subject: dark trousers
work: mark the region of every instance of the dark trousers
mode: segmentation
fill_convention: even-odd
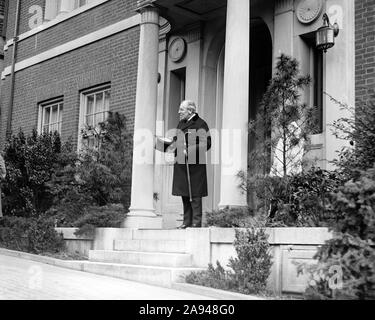
[[[183,224],[187,226],[200,227],[201,227],[202,219],[202,199],[201,197],[193,198],[191,203],[189,197],[182,197],[184,212],[184,217]]]

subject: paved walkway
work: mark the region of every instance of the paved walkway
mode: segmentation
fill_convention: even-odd
[[[0,300],[56,300],[104,300],[108,299],[115,300],[211,300],[211,298],[207,297],[171,289],[163,288],[145,284],[72,270],[9,256],[0,255]]]

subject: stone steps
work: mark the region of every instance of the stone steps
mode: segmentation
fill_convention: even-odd
[[[128,229],[127,232],[116,233],[112,239],[112,246],[109,242],[107,247],[89,251],[89,262],[83,264],[84,271],[135,281],[171,288],[173,283],[180,282],[184,282],[184,276],[194,271],[205,270],[201,268],[194,267],[193,255],[189,251],[187,239],[191,238],[191,233],[195,230],[162,230],[140,229]]]
[[[182,253],[172,253],[150,252],[124,251],[95,250],[94,250],[89,250],[89,260],[96,262],[101,262],[138,265],[159,266],[166,267],[191,267],[192,263],[192,258],[190,254]]]
[[[114,263],[94,262],[90,261],[88,262],[83,262],[82,271],[128,280],[156,285],[164,287],[171,288],[173,283],[182,282],[185,275],[195,271],[204,270],[200,268],[178,268],[166,267],[120,264]]]
[[[157,230],[145,229],[141,229],[139,230],[133,230],[133,234],[132,239],[139,240],[156,240],[154,239],[163,240],[176,240],[185,241],[186,237],[187,230],[175,230],[177,229],[169,230]]]
[[[134,239],[130,240],[114,240],[114,251],[127,251],[148,252],[174,253],[186,253],[186,245],[184,240],[176,240],[144,239]]]

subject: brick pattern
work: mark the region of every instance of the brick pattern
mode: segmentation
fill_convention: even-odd
[[[62,139],[68,139],[71,135],[77,143],[79,118],[80,91],[105,83],[111,82],[111,100],[110,107],[111,111],[118,112],[126,115],[128,128],[133,132],[139,39],[139,27],[135,27],[41,63],[17,72],[15,78],[15,92],[12,125],[13,132],[17,132],[21,128],[27,133],[37,126],[38,116],[38,106],[40,102],[63,96],[64,108],[62,130]],[[0,150],[4,146],[5,139],[10,87],[10,75],[1,81],[0,100]],[[104,6],[87,11],[92,14],[84,18],[91,22],[84,27],[81,16],[76,20],[70,19],[60,24],[62,29],[65,27],[70,30],[73,37],[79,35],[79,29],[87,33],[91,32],[97,18]],[[53,47],[61,43],[60,33],[52,34],[53,30],[57,31],[58,29],[51,28],[49,37],[44,37],[44,32],[38,36],[38,43],[45,48],[49,46]],[[130,204],[130,183],[127,187],[129,196],[127,203]],[[131,163],[132,150],[129,150],[129,163]],[[120,3],[116,0],[112,0],[107,3]],[[114,21],[108,19],[105,23],[110,24]],[[10,55],[11,50],[7,50],[6,56]],[[120,0],[124,2],[134,2]]]
[[[132,0],[111,0],[71,18],[44,31],[19,42],[17,56],[20,61],[52,48],[90,33],[134,15],[136,7],[136,1]],[[31,5],[37,5],[44,6],[44,0],[23,0],[21,8],[21,16],[19,29],[21,34],[30,30],[29,23],[29,19],[33,15],[27,12]],[[9,16],[8,23],[7,34],[9,39],[13,37],[14,23],[13,15]],[[10,47],[5,58],[6,65],[10,65],[12,47]],[[15,4],[13,3],[8,11],[15,13]]]
[[[374,93],[375,81],[375,0],[355,0],[355,37],[356,59],[355,65],[356,75],[355,79],[356,83],[356,102],[365,101],[369,99]]]

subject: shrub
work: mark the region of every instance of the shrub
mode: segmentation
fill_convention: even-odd
[[[283,193],[279,193],[278,197],[274,198],[277,206],[274,213],[269,218],[269,225],[301,226],[302,227],[319,227],[331,225],[337,221],[337,216],[331,209],[331,205],[330,200],[331,196],[331,192],[341,185],[345,179],[339,172],[322,170],[314,167],[309,170],[287,177],[282,185],[285,187]]]
[[[206,217],[208,226],[223,227],[249,227],[254,226],[259,222],[254,218],[252,210],[248,207],[244,207],[232,208],[226,207],[219,210],[215,210],[207,213]]]
[[[22,131],[8,139],[4,151],[4,159],[6,163],[7,171],[7,175],[2,184],[2,188],[4,195],[3,203],[4,209],[4,215],[13,216],[23,216],[28,217],[42,214],[46,210],[51,206],[52,202],[53,196],[47,182],[50,180],[54,170],[58,167],[64,165],[60,160],[61,150],[61,142],[58,133],[50,134],[45,133],[39,136],[35,130],[27,138]]]
[[[300,267],[302,272],[307,270],[310,274],[311,279],[308,287],[305,293],[305,297],[309,299],[375,299],[375,249],[374,242],[370,240],[365,240],[347,233],[344,234],[340,233],[335,238],[328,241],[318,252],[315,258],[319,260],[319,264],[308,268]]]
[[[95,147],[84,144],[86,146],[81,154],[81,164],[77,168],[77,174],[83,183],[84,187],[98,206],[102,206],[112,203],[122,203],[126,208],[129,204],[129,191],[131,168],[130,158],[132,147],[132,142],[131,135],[127,129],[125,116],[115,113],[110,112],[106,121],[98,124],[100,125],[96,128],[89,127],[84,130],[83,135],[88,137],[88,141],[93,141]]]
[[[0,245],[9,249],[23,251],[33,253],[54,252],[58,252],[64,249],[64,241],[62,235],[57,233],[54,228],[54,222],[52,219],[42,216],[36,218],[12,217],[3,217],[0,221]]]
[[[240,292],[247,293],[256,293],[265,289],[268,278],[270,274],[270,269],[272,265],[271,259],[271,255],[269,254],[270,246],[268,242],[268,236],[263,229],[248,229],[244,232],[236,230],[236,239],[234,243],[234,246],[238,256],[229,260],[228,266],[234,271],[233,278],[238,287]]]
[[[92,206],[85,208],[85,212],[82,217],[75,221],[74,226],[80,228],[76,231],[76,235],[83,235],[81,234],[89,235],[93,235],[96,227],[120,227],[126,216],[124,208],[121,204],[113,204],[109,205],[100,207],[96,206]]]
[[[50,185],[54,195],[54,203],[47,214],[54,216],[59,226],[81,227],[83,215],[90,216],[89,212],[93,211],[92,216],[98,219],[96,215],[98,211],[107,212],[109,207],[113,204],[122,204],[122,207],[127,207],[129,203],[129,193],[130,173],[129,154],[131,150],[130,135],[125,126],[125,117],[116,113],[109,113],[107,121],[101,123],[95,128],[89,127],[84,130],[84,147],[74,163],[70,163],[61,170],[55,172],[52,177]],[[108,219],[106,224],[101,223],[100,226],[111,227],[114,223],[117,227],[117,217],[110,214],[109,216],[115,219],[113,223]],[[93,230],[89,229],[88,234]],[[88,145],[88,141],[93,144]]]
[[[351,178],[357,179],[361,174],[362,171],[372,168],[375,162],[375,93],[366,101],[359,101],[354,108],[342,103],[330,96],[328,97],[349,114],[349,117],[339,119],[333,123],[334,132],[338,138],[345,140],[349,142],[349,146],[343,148],[339,154],[339,158],[335,162],[338,167],[342,170]]]
[[[201,285],[248,294],[258,293],[264,291],[266,287],[267,280],[270,274],[270,270],[272,265],[271,256],[269,252],[270,248],[268,241],[268,236],[263,229],[257,229],[251,228],[244,231],[236,230],[236,238],[234,244],[235,249],[237,254],[237,258],[230,257],[228,265],[229,269],[225,270],[218,261],[216,269],[211,263],[208,267],[208,271],[194,272],[186,277],[186,282]]]
[[[344,186],[337,189],[332,195],[332,206],[336,216],[337,216],[337,223],[333,227],[334,231],[342,233],[348,233],[354,236],[357,236],[364,240],[371,240],[375,242],[375,167],[364,172],[363,172],[358,180],[349,180]]]
[[[316,227],[327,226],[337,221],[337,215],[332,212],[330,200],[331,192],[341,185],[346,180],[346,176],[337,171],[329,171],[314,167],[300,173],[284,177],[262,176],[254,176],[247,178],[242,172],[238,175],[241,180],[240,186],[243,191],[254,190],[257,198],[256,209],[259,217],[263,211],[267,216],[266,221],[266,226],[283,226]]]
[[[317,278],[308,288],[306,292],[307,297],[330,299],[343,297],[353,299],[375,299],[375,187],[375,167],[362,173],[359,179],[350,181],[336,191],[332,196],[332,203],[333,211],[337,217],[337,223],[332,227],[335,232],[335,237],[320,248],[315,258],[318,259],[318,265],[307,270],[314,275],[318,274]],[[329,281],[331,276],[328,270],[333,266],[339,267],[342,274],[343,287],[335,289],[330,288]],[[303,266],[299,269],[303,270]]]
[[[210,263],[207,270],[197,272],[193,272],[187,275],[185,279],[186,283],[194,284],[223,290],[234,291],[238,292],[237,288],[234,285],[231,280],[231,273],[223,268],[221,264],[217,260],[216,264],[216,268]]]

